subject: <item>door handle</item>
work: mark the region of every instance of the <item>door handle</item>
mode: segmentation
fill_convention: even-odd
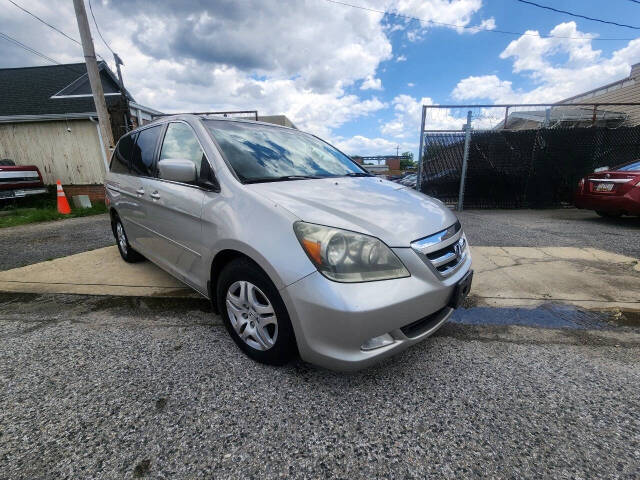
[[[157,191],[150,194],[150,197],[155,200],[159,200],[160,198],[160,196],[158,192]]]
[[[144,188],[138,188],[140,189],[136,190],[136,194],[140,195],[140,196],[144,195],[145,191]]]

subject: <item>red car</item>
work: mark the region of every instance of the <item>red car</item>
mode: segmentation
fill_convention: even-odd
[[[578,184],[578,189],[575,195],[574,203],[577,208],[595,210],[599,215],[607,217],[615,217],[623,215],[640,215],[640,160],[633,161],[616,167],[609,170],[599,171],[581,179]]]
[[[39,170],[36,166],[16,166],[14,162],[10,160],[4,159],[0,161],[0,201],[24,197],[37,194],[42,194],[47,193],[47,189],[44,184],[42,176]]]

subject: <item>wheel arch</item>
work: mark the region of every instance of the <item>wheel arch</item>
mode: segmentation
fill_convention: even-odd
[[[112,232],[115,236],[116,234],[115,229],[115,225],[116,219],[120,217],[114,207],[110,207],[109,210],[110,221]]]
[[[217,253],[212,260],[210,270],[210,277],[207,287],[209,297],[211,301],[213,310],[217,313],[221,313],[218,310],[215,295],[218,279],[222,270],[231,262],[237,259],[247,259],[268,277],[278,289],[278,281],[250,255],[247,253],[235,248],[225,248]]]

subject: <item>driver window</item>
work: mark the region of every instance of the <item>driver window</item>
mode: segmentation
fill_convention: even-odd
[[[169,123],[161,150],[160,160],[169,159],[184,159],[192,161],[195,165],[198,179],[200,176],[202,161],[206,162],[203,151],[192,129],[186,123]]]

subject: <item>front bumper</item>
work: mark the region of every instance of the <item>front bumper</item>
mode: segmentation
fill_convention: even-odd
[[[34,188],[30,189],[24,189],[2,190],[0,192],[0,200],[6,199],[23,198],[30,195],[42,194],[47,193],[48,190],[45,188]]]
[[[364,368],[401,351],[433,334],[450,316],[453,311],[448,305],[456,285],[470,269],[471,257],[468,251],[465,260],[452,276],[440,280],[411,248],[393,249],[412,275],[408,278],[362,283],[341,283],[330,281],[316,271],[280,291],[293,324],[301,357],[305,361],[332,369],[346,371]],[[362,350],[361,346],[370,339],[385,334],[391,335],[394,343],[372,350]]]

